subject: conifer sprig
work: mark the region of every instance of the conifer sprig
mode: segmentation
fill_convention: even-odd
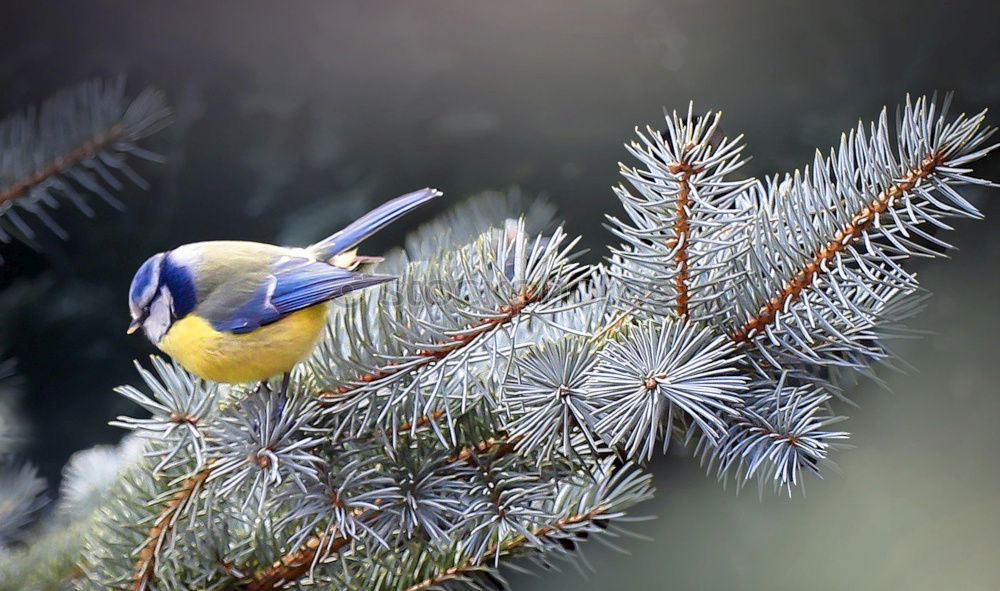
[[[113,195],[124,188],[124,178],[144,189],[148,185],[130,166],[129,161],[136,159],[160,161],[160,156],[141,147],[138,142],[162,128],[169,122],[170,113],[160,92],[146,88],[133,98],[126,97],[124,78],[109,81],[95,80],[61,92],[37,108],[31,108],[0,122],[0,241],[9,241],[13,236],[31,242],[35,238],[34,221],[39,222],[56,235],[65,238],[65,232],[47,211],[58,207],[60,200],[67,200],[88,216],[96,215],[84,196],[94,193],[113,207],[121,208],[123,204]]]
[[[621,167],[629,187],[616,190],[625,212],[608,220],[619,243],[602,265],[579,263],[575,240],[547,222],[511,218],[510,201],[479,202],[446,223],[450,230],[420,232],[386,262],[400,280],[344,300],[331,311],[328,335],[292,378],[288,396],[204,384],[162,360],[141,375],[146,387],[121,390],[152,416],[115,422],[150,440],[144,458],[131,464],[96,515],[82,560],[81,589],[163,590],[180,588],[259,591],[310,587],[385,591],[506,588],[501,566],[518,556],[541,561],[577,557],[580,542],[613,534],[626,511],[652,494],[644,462],[673,439],[688,444],[717,476],[791,492],[809,473],[818,474],[847,437],[834,408],[842,372],[868,372],[889,359],[883,334],[914,313],[924,295],[907,263],[914,256],[935,256],[949,246],[930,228],[947,229],[946,218],[979,215],[958,188],[991,184],[971,177],[969,165],[993,150],[982,115],[950,117],[931,100],[907,101],[892,132],[884,113],[870,128],[846,133],[839,148],[800,172],[761,180],[735,177],[745,160],[740,138],[728,141],[719,131],[719,115],[669,115],[663,131],[651,127],[628,149],[640,164]]]

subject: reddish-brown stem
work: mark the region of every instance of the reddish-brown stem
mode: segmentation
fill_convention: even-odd
[[[917,167],[907,173],[902,181],[888,187],[868,203],[823,246],[804,267],[783,286],[758,312],[731,335],[732,340],[739,342],[749,342],[766,327],[773,323],[788,302],[797,300],[803,291],[813,283],[817,276],[825,272],[827,265],[835,259],[837,255],[859,239],[868,228],[874,223],[878,216],[890,210],[906,192],[910,191],[935,171],[942,161],[940,154],[931,154]]]
[[[689,281],[690,275],[688,246],[690,239],[690,216],[691,194],[690,176],[701,170],[683,159],[683,152],[681,161],[668,164],[667,167],[670,173],[678,175],[679,188],[675,212],[674,232],[675,236],[666,241],[666,245],[672,249],[676,249],[673,259],[678,266],[678,271],[674,279],[676,294],[676,311],[679,317],[687,317],[689,313]],[[693,146],[686,146],[685,153]]]
[[[353,385],[341,385],[333,390],[320,393],[320,404],[331,405],[340,397],[358,389],[361,385],[386,378],[403,371],[410,372],[430,364],[469,344],[477,337],[501,325],[508,323],[530,304],[538,300],[538,295],[529,288],[517,295],[513,301],[500,307],[499,315],[480,320],[468,326],[464,331],[451,337],[449,341],[440,343],[435,347],[418,351],[419,361],[402,366],[394,361],[385,368],[360,375]]]
[[[508,555],[517,551],[529,542],[529,538],[525,536],[517,536],[497,546],[493,546],[480,559],[470,559],[460,564],[444,570],[436,576],[427,578],[409,587],[404,591],[420,591],[438,586],[445,582],[459,578],[468,572],[482,566],[484,560],[489,559],[499,554]],[[576,514],[562,519],[550,525],[540,527],[531,532],[536,540],[560,532],[570,526],[597,518],[607,510],[601,506],[586,513]]]
[[[397,432],[405,432],[415,428],[423,427],[441,418],[445,414],[445,410],[436,410],[428,414],[420,417],[412,422],[406,422],[399,425],[396,429]]]
[[[213,466],[209,462],[204,469],[188,478],[183,482],[181,487],[165,505],[147,535],[147,539],[139,552],[139,557],[132,576],[132,591],[141,591],[153,577],[156,563],[156,552],[162,541],[169,535],[172,525],[172,521],[182,506],[206,480],[211,472]]]
[[[310,537],[301,547],[279,558],[274,564],[254,574],[252,578],[236,587],[245,591],[274,591],[282,589],[294,582],[309,572],[319,550],[330,532],[326,531],[322,534]],[[352,540],[349,536],[341,536],[333,540],[324,550],[329,554],[336,554]],[[368,519],[373,518],[377,515],[377,510],[366,513]]]
[[[443,409],[438,409],[417,418],[415,420],[402,423],[393,429],[385,431],[379,430],[369,432],[358,436],[358,440],[367,440],[373,437],[384,435],[391,437],[395,433],[404,433],[414,429],[426,426],[440,419],[447,412]]]
[[[475,457],[487,454],[492,452],[491,459],[498,459],[511,453],[515,450],[517,444],[520,439],[519,437],[509,438],[505,438],[505,433],[501,432],[495,437],[491,437],[476,444],[464,448],[449,457],[448,462],[455,462],[462,461],[466,462],[473,461]]]
[[[92,156],[123,137],[126,130],[123,124],[117,123],[104,132],[95,135],[87,140],[77,148],[69,152],[56,157],[47,165],[37,169],[25,177],[15,181],[0,193],[0,204],[20,198],[29,192],[31,188],[50,178],[60,174],[74,166],[83,160]]]

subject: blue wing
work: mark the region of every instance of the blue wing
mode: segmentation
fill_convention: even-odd
[[[286,270],[280,270],[275,273],[275,287],[269,301],[280,314],[285,315],[310,306],[339,297],[356,290],[393,280],[394,276],[359,274],[319,262],[312,262]]]
[[[303,258],[291,258],[273,265],[269,274],[254,281],[250,289],[229,285],[227,291],[232,295],[206,306],[199,306],[199,314],[208,319],[217,330],[239,334],[251,332],[259,327],[275,322],[296,311],[339,297],[356,290],[393,280],[396,277],[381,275],[367,275],[351,272],[325,263]]]

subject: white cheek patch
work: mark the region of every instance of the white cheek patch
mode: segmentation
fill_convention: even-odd
[[[154,297],[155,291],[159,283],[155,281],[151,281],[143,291],[140,297],[140,301],[149,301]]]
[[[149,314],[143,324],[144,331],[148,338],[154,343],[158,343],[166,333],[172,323],[172,316],[171,311],[172,303],[172,299],[169,292],[166,287],[162,287],[158,295],[151,303],[149,309]]]

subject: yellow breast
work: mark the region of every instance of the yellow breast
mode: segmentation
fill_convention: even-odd
[[[326,322],[327,304],[323,303],[293,313],[277,321],[245,334],[233,334],[215,330],[209,322],[193,313],[175,322],[157,345],[189,371],[203,378],[217,382],[234,383],[259,381],[290,371],[293,366],[307,356],[318,341]]]

